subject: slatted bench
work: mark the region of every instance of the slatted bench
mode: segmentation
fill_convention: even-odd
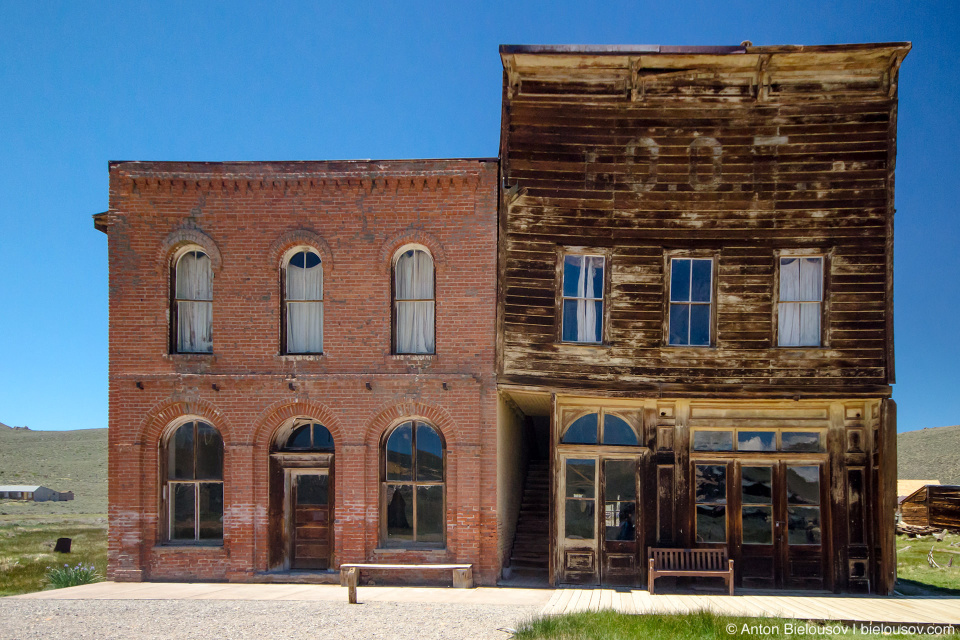
[[[341,586],[347,586],[349,603],[356,604],[356,589],[359,582],[361,570],[368,570],[405,572],[442,571],[452,571],[454,588],[474,588],[472,564],[376,564],[353,563],[349,564],[341,564],[340,569]]]
[[[726,582],[730,595],[734,595],[734,561],[728,558],[727,549],[680,549],[650,548],[649,553],[649,560],[648,589],[650,594],[654,594],[654,580],[660,576],[668,576],[687,577],[691,576],[712,577],[722,577]]]

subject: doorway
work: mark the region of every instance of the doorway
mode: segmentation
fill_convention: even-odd
[[[332,501],[330,493],[329,469],[305,470],[288,470],[290,477],[290,501],[289,512],[291,537],[290,542],[291,569],[310,569],[327,570],[331,563],[330,507]]]

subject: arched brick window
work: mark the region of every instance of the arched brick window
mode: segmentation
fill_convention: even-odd
[[[169,542],[200,543],[221,542],[223,537],[223,440],[216,428],[203,421],[193,420],[183,424],[174,430],[164,442],[161,459],[164,463],[163,488],[164,507],[167,523],[166,537]]]
[[[400,249],[395,256],[394,263],[393,293],[394,301],[394,351],[398,354],[431,354],[435,352],[435,293],[434,262],[432,256],[425,248],[417,246],[407,246]]]
[[[301,247],[290,252],[286,258],[281,275],[281,291],[283,296],[281,328],[283,352],[289,354],[319,354],[323,352],[323,265],[319,254],[311,248]]]
[[[171,353],[212,353],[212,283],[213,277],[210,258],[199,247],[191,246],[180,252],[174,260],[171,274],[173,297],[171,304]]]
[[[381,530],[384,543],[389,546],[443,546],[445,537],[445,444],[440,432],[428,423],[417,420],[410,420],[397,425],[384,438],[381,455],[382,500],[381,505]]]

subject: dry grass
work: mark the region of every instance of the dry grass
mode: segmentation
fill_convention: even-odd
[[[48,568],[67,563],[74,567],[77,563],[92,564],[101,575],[106,573],[107,540],[105,519],[101,518],[62,520],[51,522],[0,522],[0,596],[12,595],[45,589],[49,586],[45,578]],[[58,537],[72,538],[72,548],[69,554],[54,553],[53,548]]]

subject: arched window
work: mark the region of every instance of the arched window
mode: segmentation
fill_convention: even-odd
[[[394,336],[395,352],[399,354],[431,354],[435,352],[435,298],[433,257],[425,250],[418,248],[407,248],[398,253],[394,267]]]
[[[223,540],[223,442],[219,433],[213,426],[201,421],[190,421],[177,428],[165,442],[164,459],[166,463],[165,485],[163,493],[168,521],[168,540],[173,541],[196,542]]]
[[[598,444],[620,446],[640,446],[636,431],[626,420],[615,414],[603,411],[586,413],[573,421],[565,430],[561,439],[561,444]]]
[[[439,432],[429,424],[419,421],[407,421],[395,427],[384,441],[382,456],[382,489],[381,528],[385,542],[397,544],[418,543],[440,546],[444,542],[445,523],[445,445]]]
[[[323,352],[323,274],[320,256],[313,249],[301,248],[292,253],[285,262],[282,274],[283,311],[282,327],[284,352],[291,354],[318,354]]]
[[[320,423],[312,422],[307,422],[294,427],[282,446],[282,451],[334,451],[334,442],[330,431]]]
[[[172,351],[178,353],[212,353],[212,273],[210,258],[200,249],[190,249],[179,256],[175,261],[173,278],[174,284],[174,298],[172,306]]]

